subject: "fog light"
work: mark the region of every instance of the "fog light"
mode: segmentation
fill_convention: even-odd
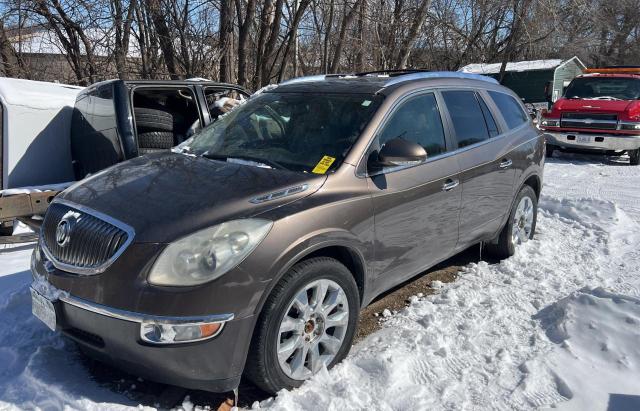
[[[151,322],[141,322],[140,335],[143,341],[155,344],[173,344],[199,341],[208,339],[213,337],[220,333],[224,324],[223,322],[204,323],[194,324],[195,323],[179,324],[157,323]]]

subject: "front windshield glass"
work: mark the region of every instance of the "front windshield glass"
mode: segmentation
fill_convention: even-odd
[[[640,79],[616,77],[583,77],[574,79],[567,88],[565,93],[565,97],[571,99],[591,99],[614,100],[635,100],[640,99]]]
[[[177,151],[224,161],[249,161],[258,165],[304,172],[325,172],[338,166],[356,141],[382,100],[380,96],[360,94],[319,94],[266,92],[256,96],[219,119],[177,147]],[[322,160],[322,167],[316,167]]]

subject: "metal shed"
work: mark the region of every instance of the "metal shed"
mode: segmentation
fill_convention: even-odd
[[[552,83],[552,101],[556,101],[563,93],[564,89],[574,77],[583,73],[586,67],[576,56],[566,60],[554,59],[524,61],[507,63],[503,85],[510,88],[527,103],[546,103],[545,88],[548,83]],[[498,79],[500,71],[501,63],[480,63],[463,66],[459,71],[486,75]]]

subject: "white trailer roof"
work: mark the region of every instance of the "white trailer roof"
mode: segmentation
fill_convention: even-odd
[[[73,106],[77,95],[82,87],[46,82],[10,78],[0,77],[0,97],[5,105],[13,105],[33,108],[36,109],[52,109],[59,108],[63,106]]]

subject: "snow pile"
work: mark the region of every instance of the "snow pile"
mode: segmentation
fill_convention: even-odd
[[[558,380],[563,381],[567,397],[572,398],[574,390],[577,394],[576,398],[568,404],[570,408],[578,410],[591,409],[605,409],[609,401],[608,394],[639,395],[640,359],[640,299],[623,296],[609,292],[601,288],[583,288],[545,309],[539,315],[549,339],[560,346],[547,359]],[[640,406],[640,397],[636,397],[635,405]],[[582,393],[590,393],[589,397]]]

